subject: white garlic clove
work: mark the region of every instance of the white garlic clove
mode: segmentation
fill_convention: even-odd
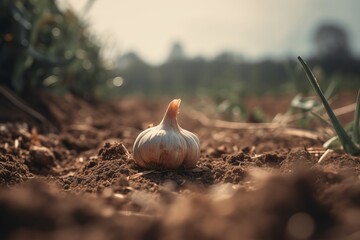
[[[196,135],[184,129],[181,129],[181,132],[186,139],[189,139],[186,141],[188,148],[187,154],[183,162],[183,166],[186,168],[192,168],[196,167],[196,164],[198,160],[200,157],[200,142]],[[194,160],[197,159],[196,161]]]
[[[159,125],[147,129],[140,133],[136,140],[135,140],[133,149],[135,162],[139,165],[146,168],[154,168],[173,169],[181,167],[192,168],[196,166],[196,164],[200,157],[200,143],[196,135],[180,127],[177,122],[177,116],[181,100],[176,98],[175,100],[171,101],[163,118]]]

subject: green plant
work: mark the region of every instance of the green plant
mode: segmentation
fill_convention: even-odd
[[[0,84],[6,86],[20,96],[34,95],[40,90],[50,90],[59,94],[69,92],[86,99],[96,98],[97,88],[107,88],[107,81],[117,76],[115,69],[107,67],[102,56],[99,42],[93,36],[89,35],[86,22],[79,16],[69,9],[60,8],[57,1],[27,0],[2,0],[0,4]],[[88,0],[81,14],[85,14],[94,2],[94,0]]]
[[[301,93],[295,96],[292,100],[289,108],[288,113],[293,115],[293,120],[296,120],[297,125],[302,128],[311,128],[314,120],[319,120],[326,125],[328,125],[328,121],[321,117],[320,113],[324,111],[321,102],[314,96],[304,97]],[[330,99],[339,85],[338,81],[331,80],[329,85],[323,94],[329,103]],[[331,127],[331,122],[330,125]]]
[[[360,103],[360,89],[357,98],[357,105],[355,113],[355,116],[352,129],[352,136],[351,138],[342,126],[331,108],[318,83],[315,76],[307,65],[305,61],[299,56],[298,58],[312,86],[316,92],[320,99],[324,107],[337,134],[339,140],[345,152],[346,152],[352,155],[360,155],[360,150],[358,142],[359,140],[359,125]]]

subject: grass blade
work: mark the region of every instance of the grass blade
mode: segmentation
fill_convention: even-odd
[[[298,59],[302,65],[311,84],[314,89],[322,102],[327,113],[338,136],[341,143],[344,149],[344,151],[352,155],[357,155],[360,153],[360,149],[352,140],[347,134],[336,117],[325,97],[315,77],[312,72],[303,59],[299,56]]]
[[[360,110],[360,89],[359,89],[357,97],[357,103],[355,113],[353,129],[353,133],[352,138],[353,136],[353,142],[357,144],[359,143],[359,128]]]
[[[318,119],[325,125],[331,127],[332,127],[332,126],[331,122],[330,122],[324,118],[318,113],[313,111],[309,112]]]
[[[339,84],[339,81],[338,80],[334,80],[330,82],[330,84],[324,93],[325,98],[328,99],[332,96],[336,89]]]

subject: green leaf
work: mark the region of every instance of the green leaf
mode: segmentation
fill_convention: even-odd
[[[325,97],[314,75],[303,59],[299,56],[298,59],[302,65],[311,84],[314,89],[322,102],[327,113],[337,134],[342,145],[344,149],[344,151],[352,155],[357,155],[360,153],[360,149],[352,140],[347,134],[336,117]]]
[[[353,137],[352,139],[354,143],[358,144],[359,142],[359,128],[360,110],[360,89],[359,89],[357,97],[357,103],[355,113],[353,127]]]
[[[317,106],[317,102],[315,100],[311,99],[306,99],[304,98],[299,94],[295,96],[291,102],[291,107],[297,108],[306,111],[310,111],[316,107]]]
[[[336,89],[339,83],[339,81],[338,80],[334,80],[330,82],[330,84],[326,90],[324,94],[325,98],[328,99],[332,96]]]

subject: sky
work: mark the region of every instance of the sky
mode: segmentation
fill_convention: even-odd
[[[350,38],[350,43],[356,55],[360,55],[360,0],[254,0],[250,1],[242,0],[153,0],[149,1],[145,0],[97,0],[84,18],[89,23],[91,32],[97,35],[105,45],[106,49],[113,54],[124,54],[130,51],[134,51],[150,64],[160,64],[166,59],[173,42],[177,41],[182,44],[186,55],[190,57],[200,56],[213,57],[224,51],[240,54],[249,59],[259,59],[265,57],[282,58],[286,56],[311,55],[314,51],[312,37],[318,25],[327,22],[336,23],[346,30]],[[59,0],[68,2],[74,10],[80,12],[87,0]]]

